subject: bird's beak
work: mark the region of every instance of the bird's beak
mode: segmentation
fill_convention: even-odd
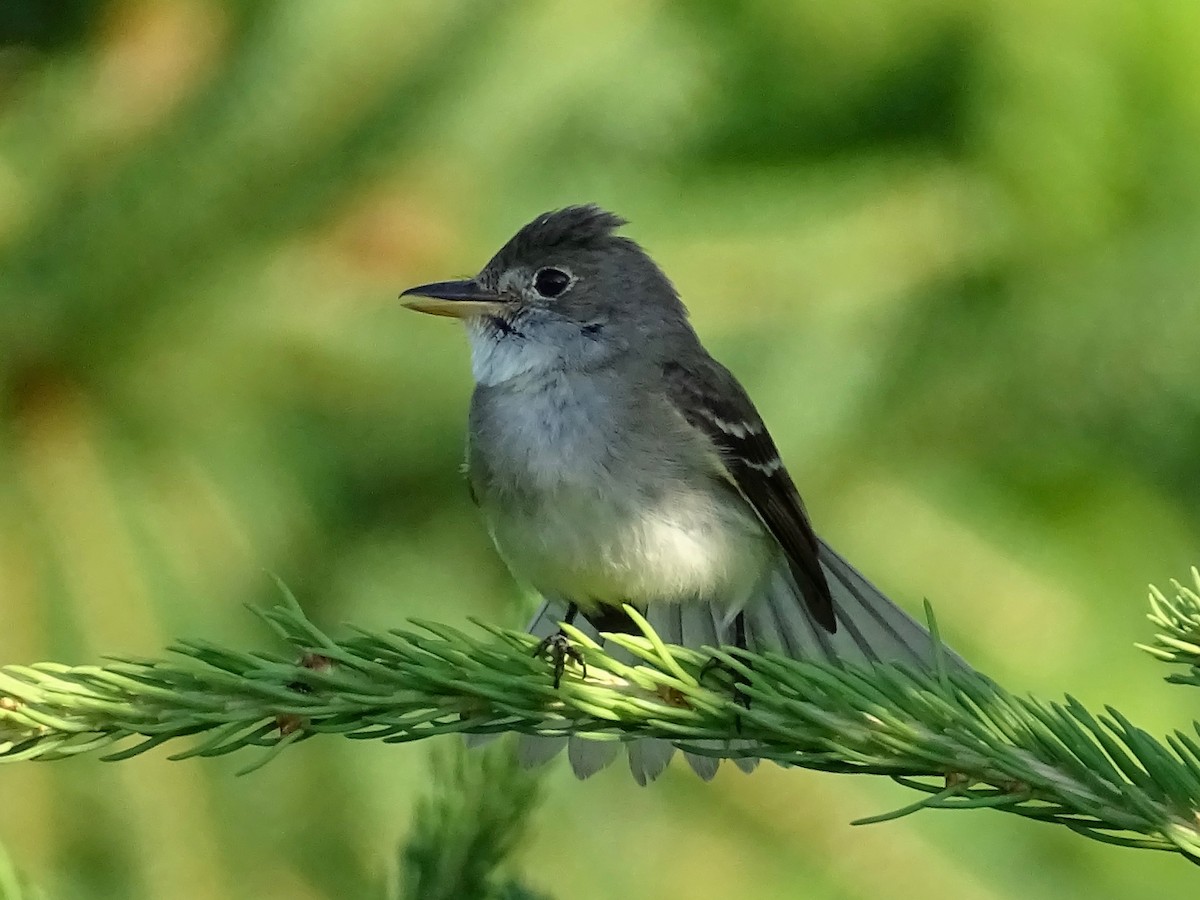
[[[417,311],[442,316],[464,318],[479,315],[498,315],[502,308],[502,302],[498,294],[484,288],[476,280],[463,280],[431,283],[407,289],[400,294],[404,306]]]

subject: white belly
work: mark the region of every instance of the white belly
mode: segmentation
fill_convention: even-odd
[[[643,506],[615,501],[612,494],[559,490],[548,496],[539,509],[527,512],[490,509],[486,513],[493,540],[514,574],[544,594],[565,598],[583,606],[645,601],[682,601],[695,598],[722,599],[736,606],[756,584],[770,557],[770,546],[757,529],[748,528],[744,519],[720,508],[713,497],[694,493],[669,493],[658,504]]]

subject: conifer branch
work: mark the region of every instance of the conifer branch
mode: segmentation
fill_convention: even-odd
[[[539,800],[538,781],[534,774],[519,767],[509,746],[495,744],[469,752],[461,742],[436,748],[431,757],[432,776],[428,791],[416,807],[411,835],[399,853],[394,878],[386,892],[386,900],[549,900],[502,871],[525,834],[530,817]]]
[[[1200,685],[1200,570],[1194,567],[1191,572],[1195,588],[1188,587],[1177,581],[1172,581],[1175,597],[1169,598],[1152,585],[1150,592],[1151,611],[1147,617],[1160,629],[1152,645],[1136,645],[1164,662],[1188,666],[1190,671],[1186,673],[1173,673],[1166,679],[1170,682]]]
[[[1131,847],[1172,851],[1200,861],[1200,747],[1193,733],[1175,732],[1162,743],[1110,707],[1096,716],[1068,695],[1062,703],[1014,696],[980,675],[948,671],[918,672],[891,665],[858,671],[723,648],[707,652],[665,646],[643,621],[643,637],[609,636],[642,662],[625,666],[579,631],[570,631],[586,662],[586,677],[576,665],[556,690],[531,637],[480,623],[478,635],[427,621],[381,635],[358,631],[338,641],[316,628],[289,596],[283,605],[259,614],[291,648],[288,654],[231,650],[200,641],[179,642],[166,659],[121,659],[102,666],[69,666],[53,663],[0,667],[0,762],[59,759],[99,751],[106,760],[125,760],[161,744],[182,745],[172,759],[223,755],[249,747],[261,750],[242,771],[257,769],[291,744],[322,734],[400,743],[446,733],[582,734],[612,740],[657,736],[700,755],[754,755],[786,765],[825,771],[885,775],[924,794],[916,803],[864,822],[888,820],[926,808],[993,808],[1069,828],[1090,838]],[[1172,662],[1192,662],[1200,614],[1200,594],[1181,588],[1175,601],[1154,598],[1161,634],[1153,652]],[[749,681],[737,687],[750,703],[704,673],[713,658]],[[1172,679],[1200,683],[1195,665],[1189,675]],[[736,737],[734,745],[712,745]]]

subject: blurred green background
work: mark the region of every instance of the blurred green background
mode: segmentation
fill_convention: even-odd
[[[175,635],[262,646],[268,638],[242,604],[273,602],[277,572],[319,623],[383,628],[415,615],[461,624],[468,614],[515,623],[520,598],[491,549],[457,472],[470,381],[463,338],[451,324],[401,311],[394,296],[411,283],[472,274],[518,226],[545,209],[590,200],[616,210],[677,283],[709,348],[740,375],[773,430],[821,532],[910,609],[931,598],[948,641],[1011,689],[1111,703],[1155,733],[1191,722],[1195,700],[1130,645],[1146,636],[1144,585],[1184,576],[1200,554],[1200,4],[1169,0],[900,0],[556,3],[210,0],[4,0],[0,23],[0,662],[95,661],[104,653],[154,655]],[[530,885],[561,898],[1117,898],[1183,895],[1198,875],[1178,858],[1117,849],[991,812],[931,814],[857,830],[848,821],[913,799],[889,782],[764,768],[750,778],[730,769],[706,786],[679,767],[650,789],[638,789],[620,765],[580,785],[557,765],[519,862]],[[247,779],[232,777],[245,758],[169,763],[162,752],[112,767],[89,759],[0,769],[0,843],[49,898],[322,898],[374,896],[429,774],[421,747],[309,741]]]

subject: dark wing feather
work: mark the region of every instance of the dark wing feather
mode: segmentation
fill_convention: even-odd
[[[730,372],[708,356],[696,365],[668,362],[663,369],[666,388],[675,406],[691,425],[703,431],[715,444],[733,482],[784,550],[792,574],[815,620],[832,634],[838,628],[829,586],[818,558],[819,544],[798,492],[779,455],[778,450],[748,395]]]

